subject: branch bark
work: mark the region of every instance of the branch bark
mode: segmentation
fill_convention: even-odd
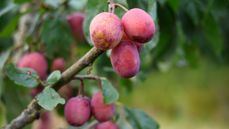
[[[56,90],[60,89],[60,87],[66,84],[72,80],[76,74],[77,74],[82,70],[94,62],[96,58],[100,56],[100,55],[105,52],[101,50],[94,47],[81,58],[75,63],[62,73],[62,76],[60,80],[55,84],[52,87]],[[39,115],[42,109],[38,104],[36,99],[33,99],[30,103],[28,107],[17,117],[2,129],[20,129],[24,127],[28,124],[32,122],[36,119],[39,118]]]

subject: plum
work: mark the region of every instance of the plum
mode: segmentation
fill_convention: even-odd
[[[47,62],[43,54],[37,52],[33,52],[31,53],[25,54],[19,61],[17,65],[18,67],[23,68],[31,68],[35,70],[37,72],[41,79],[45,79],[47,76],[47,71],[48,65],[47,67]]]
[[[115,71],[121,76],[125,78],[129,78],[134,76],[139,72],[140,64],[140,59],[138,50],[136,46],[132,41],[128,40],[123,40],[118,46],[113,49],[112,50],[110,59],[111,59],[112,66]]]
[[[115,112],[115,105],[113,104],[105,104],[103,100],[103,96],[102,92],[98,91],[100,92],[95,93],[92,98],[91,102],[92,112],[94,116],[98,121],[102,122],[110,120],[113,116]]]
[[[132,41],[124,32],[122,39],[123,40],[131,40],[131,42],[133,42],[136,46],[138,50],[139,54],[141,50],[144,45],[145,44],[143,44],[136,42]]]
[[[154,22],[150,15],[143,10],[141,9],[135,8],[126,12],[123,16],[121,21],[125,32],[130,39],[137,42],[141,43],[145,43],[151,40],[154,35],[155,31],[156,31]]]
[[[121,22],[121,21],[115,14],[106,12],[102,12],[94,17],[90,24],[90,36],[96,48],[103,50],[106,50],[114,48],[116,46],[117,46],[121,39],[123,34],[123,28]]]
[[[119,129],[118,125],[114,123],[111,121],[105,121],[107,122],[98,123],[95,127],[95,129]]]
[[[65,117],[68,123],[73,126],[80,126],[87,122],[90,119],[91,115],[91,108],[89,99],[86,97],[84,97],[80,95],[76,97],[74,97],[68,100],[67,104],[65,105],[64,112]]]
[[[72,14],[67,17],[67,20],[69,24],[74,37],[76,41],[80,42],[84,42],[86,41],[83,30],[83,23],[85,16],[85,14],[80,12],[75,12],[77,13]]]
[[[65,68],[65,62],[63,58],[57,58],[53,60],[51,68],[52,71],[57,70],[61,70],[59,71],[63,72]]]

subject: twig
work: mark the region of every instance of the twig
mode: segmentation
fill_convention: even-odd
[[[73,79],[75,75],[95,61],[95,59],[105,52],[101,50],[94,47],[70,67],[62,73],[62,76],[60,80],[55,84],[52,87],[56,90],[60,89],[61,87],[69,82]],[[2,129],[20,129],[32,122],[36,119],[38,118],[42,108],[39,106],[36,99],[33,99],[30,103],[28,107],[17,117]]]
[[[123,10],[127,12],[129,10],[127,8],[122,5],[118,3],[113,4],[116,6],[114,7],[119,7],[123,9]]]
[[[98,80],[102,79],[98,76],[92,75],[78,75],[74,77],[74,79],[83,80],[87,79],[92,80]]]
[[[79,75],[77,76],[76,76],[72,79],[82,80],[86,80],[86,79],[90,80],[94,80],[98,81],[98,85],[101,90],[102,90],[102,88],[101,77],[93,75]]]

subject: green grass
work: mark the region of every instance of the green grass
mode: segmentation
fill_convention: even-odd
[[[228,123],[229,119],[229,66],[223,66],[209,65],[209,63],[203,63],[197,68],[178,68],[172,69],[165,73],[159,72],[154,72],[150,74],[146,80],[135,88],[133,92],[126,96],[121,94],[121,101],[125,103],[130,106],[135,107],[141,108],[152,115],[160,124],[162,129],[223,129],[229,127]]]

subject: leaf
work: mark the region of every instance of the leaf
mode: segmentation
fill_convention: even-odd
[[[126,106],[125,110],[127,117],[127,121],[129,121],[133,128],[136,129],[159,129],[159,127],[158,123],[154,120],[148,115],[143,111],[139,109],[135,109],[127,108]]]
[[[148,10],[148,0],[127,0],[128,5],[130,9],[133,8],[140,8],[146,10]]]
[[[1,53],[0,56],[0,62],[1,60],[0,65],[0,72],[4,66],[5,63],[9,56],[11,52],[10,48],[9,50],[6,51]]]
[[[53,8],[57,8],[62,4],[63,0],[43,0],[45,4]]]
[[[33,88],[37,86],[39,84],[38,79],[39,78],[37,74],[33,69],[27,68],[18,68],[14,65],[13,64],[9,64],[8,66],[7,64],[5,71],[8,77],[12,80],[17,84],[20,85],[27,87]]]
[[[30,2],[32,0],[14,0],[14,2],[18,4],[22,4],[26,2]]]
[[[53,85],[54,84],[61,79],[61,72],[59,71],[55,71],[53,72],[48,76],[47,81],[47,85]]]
[[[21,15],[17,15],[15,16],[10,20],[8,24],[6,24],[6,25],[0,33],[0,37],[8,37],[12,35],[12,34],[16,29],[20,16]]]
[[[4,83],[3,84],[4,79],[3,81],[3,76],[1,72],[0,75],[0,98],[2,96]]]
[[[179,8],[180,2],[180,0],[167,0],[168,3],[175,13],[176,12],[177,12]]]
[[[3,86],[4,90],[4,92],[2,92],[2,97],[1,95],[2,100],[8,100],[3,102],[5,106],[7,111],[6,116],[7,114],[7,120],[11,120],[18,116],[21,112],[28,104],[31,100],[31,96],[29,96],[29,90],[28,88],[16,85],[13,81],[9,80],[9,78],[5,78],[2,83],[1,86]]]
[[[68,57],[70,51],[69,50],[70,46],[73,41],[73,38],[69,27],[66,20],[65,16],[61,15],[63,14],[53,13],[49,13],[51,14],[47,17],[42,25],[41,30],[41,38],[45,45],[46,45],[47,49],[46,48],[47,55],[49,58],[53,58],[54,56],[58,56],[66,58]]]
[[[6,109],[4,104],[0,101],[0,127],[1,127],[6,124]]]
[[[45,109],[50,111],[54,109],[58,104],[65,104],[65,100],[62,98],[60,96],[53,88],[47,87],[41,92],[43,93],[41,93],[37,96],[38,104]]]
[[[16,8],[17,6],[14,4],[13,3],[9,3],[6,7],[0,10],[0,17],[10,11]]]
[[[210,48],[214,53],[217,57],[220,57],[223,49],[223,36],[220,30],[220,29],[219,25],[211,14],[210,14],[208,15],[207,15],[203,22],[203,29],[205,37],[207,41],[208,45]]]
[[[84,9],[86,5],[88,0],[69,0],[68,5],[75,10],[83,10]]]
[[[107,104],[109,104],[113,103],[118,100],[119,96],[119,93],[117,91],[107,79],[103,78],[101,79],[103,94],[104,98],[104,102]]]

